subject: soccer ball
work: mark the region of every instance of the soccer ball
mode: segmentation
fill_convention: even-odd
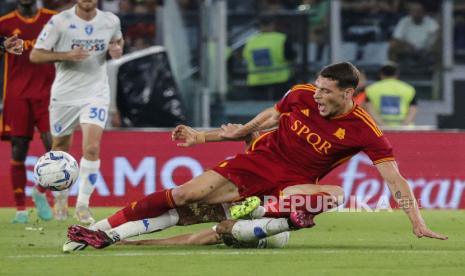
[[[34,176],[37,183],[43,187],[55,191],[61,191],[69,188],[74,183],[75,183],[79,174],[79,169],[77,161],[68,153],[61,151],[50,151],[40,157],[34,168]]]

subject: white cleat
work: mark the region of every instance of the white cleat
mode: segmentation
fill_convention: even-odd
[[[95,219],[93,218],[89,208],[84,206],[79,206],[81,207],[76,207],[75,216],[76,219],[80,222],[84,224],[89,225],[95,223]]]
[[[63,245],[62,249],[63,253],[71,253],[71,252],[84,250],[87,246],[87,244],[75,242],[70,240],[67,240]]]

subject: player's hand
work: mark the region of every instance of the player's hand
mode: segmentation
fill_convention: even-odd
[[[21,55],[23,51],[23,40],[19,38],[18,38],[17,34],[14,35],[6,39],[4,42],[5,49],[8,53],[17,55]]]
[[[252,134],[247,133],[247,132],[243,125],[239,124],[235,124],[227,123],[229,124],[224,124],[221,126],[221,130],[219,134],[220,137],[225,138],[229,140],[246,140],[247,137]]]
[[[449,238],[448,237],[439,233],[436,233],[431,230],[423,223],[419,223],[416,225],[414,225],[413,229],[413,233],[419,238],[426,237],[443,240],[447,240]]]
[[[182,147],[189,147],[193,145],[198,144],[205,143],[205,134],[190,127],[185,125],[178,125],[172,132],[172,140],[175,141],[184,141],[180,143],[177,143],[177,146]]]
[[[66,59],[68,61],[79,62],[83,61],[89,57],[90,55],[89,51],[84,49],[82,45],[80,47],[72,49],[71,51],[67,52]]]
[[[109,44],[109,54],[112,59],[118,59],[122,56],[123,52],[123,50],[122,48],[117,41],[111,41]]]

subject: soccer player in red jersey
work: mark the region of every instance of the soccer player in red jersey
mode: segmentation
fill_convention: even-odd
[[[431,231],[424,222],[415,199],[407,181],[401,176],[394,158],[391,145],[367,113],[353,102],[353,94],[358,82],[358,71],[352,64],[346,62],[329,65],[320,71],[315,85],[298,85],[293,87],[276,106],[266,109],[245,125],[231,131],[227,129],[208,132],[197,132],[193,136],[186,126],[178,126],[173,133],[173,140],[185,140],[177,146],[187,146],[208,141],[239,140],[255,131],[277,128],[264,134],[253,143],[251,150],[224,161],[212,169],[173,189],[156,192],[130,204],[105,220],[111,228],[127,222],[147,218],[156,217],[175,207],[198,202],[210,204],[235,201],[252,195],[263,195],[277,189],[297,185],[305,185],[316,190],[310,200],[328,197],[338,197],[330,192],[318,192],[322,185],[318,185],[318,181],[333,169],[357,153],[363,151],[369,156],[388,185],[397,203],[406,213],[412,224],[414,234],[418,237],[427,237],[441,239],[448,239],[443,235]]]
[[[51,85],[54,78],[54,70],[53,65],[34,65],[29,60],[29,54],[42,28],[55,12],[37,8],[35,0],[18,0],[17,10],[0,17],[0,35],[10,37],[6,42],[10,43],[22,43],[23,51],[21,55],[17,52],[7,52],[4,57],[4,95],[3,99],[4,105],[2,120],[0,127],[1,136],[2,140],[10,140],[12,152],[11,167],[11,179],[17,210],[13,223],[25,223],[29,220],[25,207],[25,197],[26,175],[25,162],[30,142],[34,132],[34,126],[38,129],[46,151],[51,149],[51,138],[49,130],[49,116],[48,109]],[[50,220],[52,216],[51,211],[45,196],[43,188],[37,187],[33,192],[32,196],[38,210],[39,217],[45,220]]]

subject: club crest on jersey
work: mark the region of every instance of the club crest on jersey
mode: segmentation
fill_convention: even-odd
[[[336,132],[333,135],[337,137],[339,140],[343,140],[345,137],[345,129],[341,128],[338,128]]]
[[[87,35],[91,35],[93,33],[94,29],[93,25],[88,24],[88,25],[85,26],[85,31]]]

